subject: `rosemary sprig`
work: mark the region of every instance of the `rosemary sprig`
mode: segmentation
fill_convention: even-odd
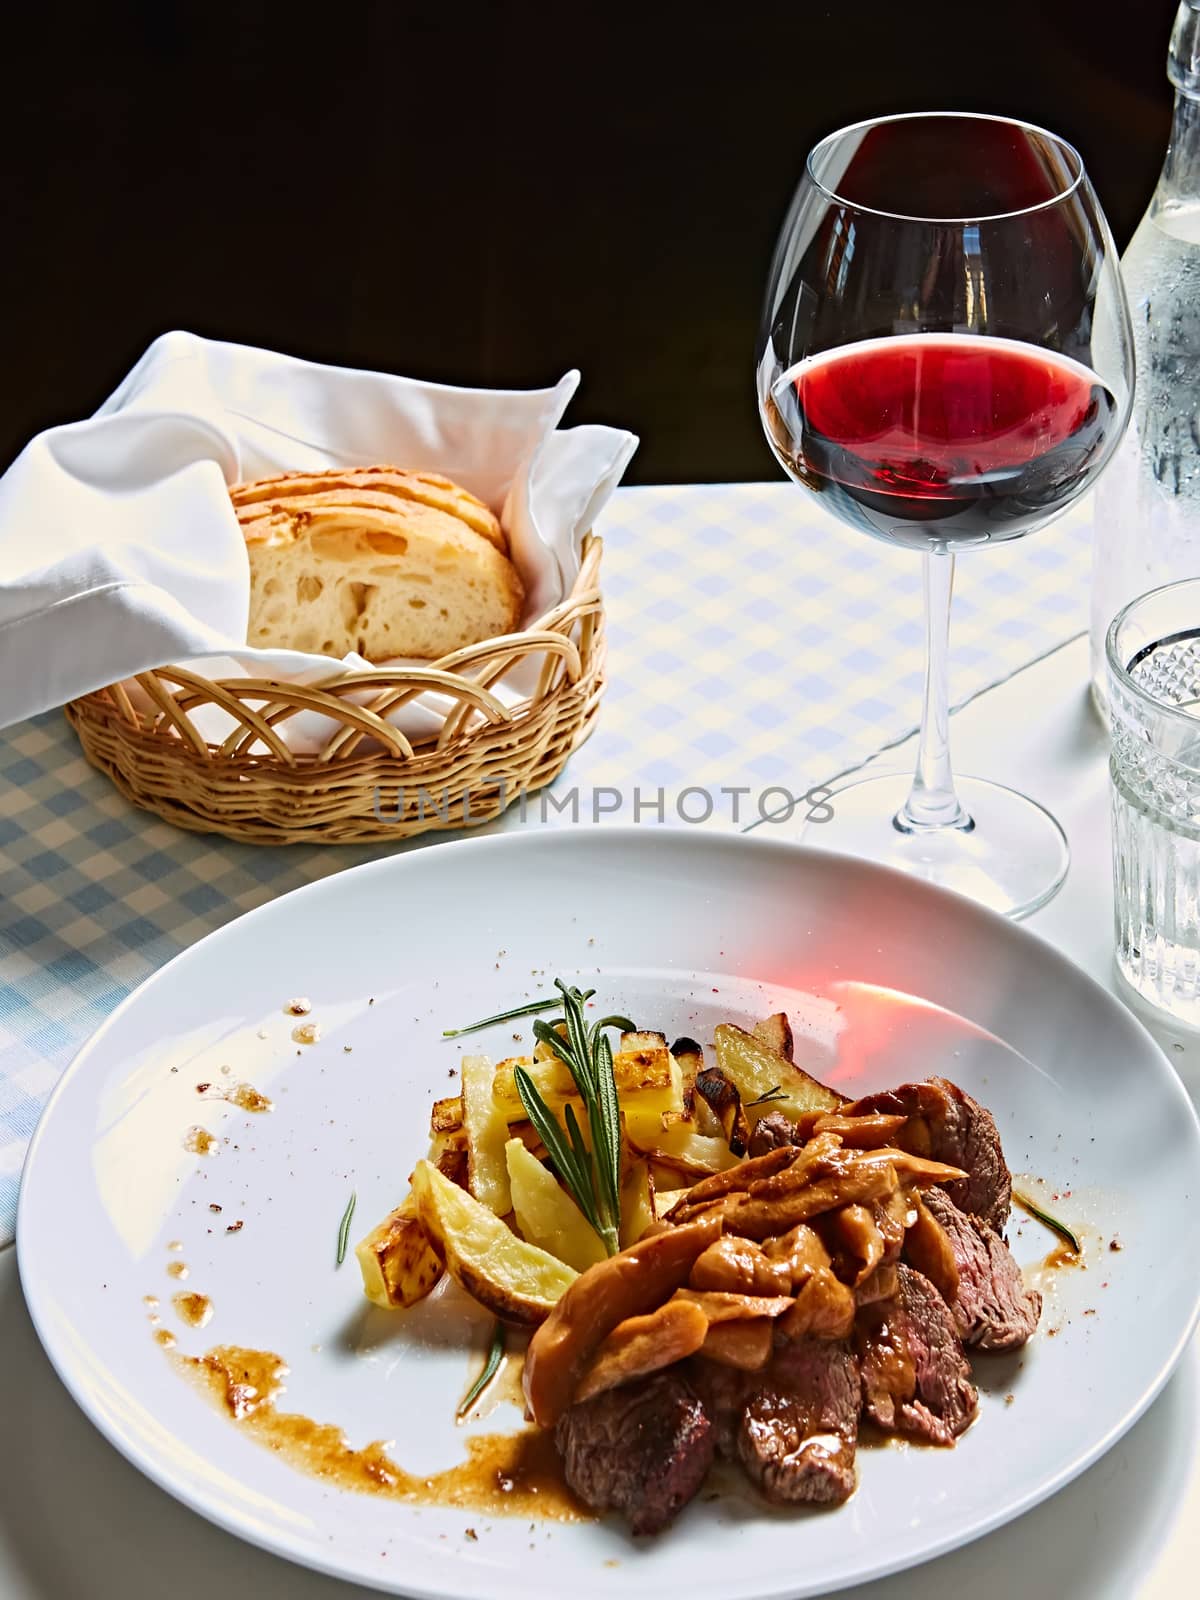
[[[590,1025],[585,1021],[583,1007],[594,991],[583,992],[556,979],[563,1006],[562,1030],[540,1018],[533,1025],[534,1036],[567,1066],[586,1111],[591,1139],[589,1149],[571,1103],[564,1107],[565,1133],[542,1097],[529,1073],[520,1065],[514,1069],[516,1087],[527,1114],[561,1178],[610,1256],[619,1251],[621,1124],[612,1053],[605,1031],[610,1026],[633,1032],[633,1023],[626,1018],[609,1015]]]
[[[1082,1246],[1078,1237],[1068,1226],[1024,1194],[1014,1190],[1012,1197],[1015,1202],[1043,1224],[1063,1237],[1075,1254],[1082,1255]]]
[[[753,1100],[746,1102],[747,1107],[753,1107],[785,1099],[787,1095],[781,1085],[777,1084]]]
[[[558,997],[549,997],[535,1000],[495,1015],[485,1018],[462,1027],[443,1030],[442,1038],[452,1038],[462,1036],[496,1024],[535,1014],[541,1011],[558,1007],[559,1001]],[[585,998],[589,998],[594,994],[595,990],[586,992]]]
[[[339,1267],[343,1264],[345,1258],[351,1221],[355,1210],[357,1197],[353,1190],[343,1214],[339,1228],[338,1237],[336,1262]]]
[[[484,1367],[465,1395],[456,1412],[456,1420],[463,1420],[494,1378],[505,1355],[506,1341],[506,1329],[502,1322],[496,1321],[488,1354]]]

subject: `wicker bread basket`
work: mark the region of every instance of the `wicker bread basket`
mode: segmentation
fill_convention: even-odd
[[[138,675],[139,706],[123,684],[101,689],[71,702],[65,709],[90,763],[108,776],[132,803],[188,830],[259,844],[331,843],[391,840],[488,821],[524,793],[549,784],[593,728],[604,684],[603,606],[598,583],[602,542],[590,533],[583,542],[580,572],[568,597],[524,631],[465,647],[425,667],[336,674],[313,685],[244,677],[213,681],[185,668],[165,667]],[[411,741],[386,718],[431,689],[452,703],[438,735]],[[292,751],[284,736],[289,718],[319,712],[332,722],[325,744],[313,753]],[[539,660],[536,685],[526,700],[507,707],[492,691],[520,662]],[[236,726],[218,745],[205,738],[193,718],[210,707],[228,714]]]

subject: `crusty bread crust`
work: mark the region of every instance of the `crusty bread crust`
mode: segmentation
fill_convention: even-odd
[[[502,554],[509,555],[508,541],[498,520],[485,503],[443,475],[378,465],[361,468],[327,470],[319,473],[289,472],[233,485],[230,493],[248,542],[260,536],[252,510],[279,502],[300,509],[305,497],[337,495],[345,504],[372,505],[382,509],[397,508],[403,503],[421,504],[452,514],[491,542]]]
[[[290,473],[235,486],[231,494],[250,558],[251,598],[248,643],[263,648],[288,648],[340,657],[354,651],[373,662],[402,657],[432,659],[518,627],[524,595],[520,579],[507,554],[507,542],[496,518],[485,505],[444,477],[381,467],[321,473]]]

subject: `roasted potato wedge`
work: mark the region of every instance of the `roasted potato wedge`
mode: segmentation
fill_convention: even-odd
[[[648,1161],[639,1158],[629,1164],[622,1178],[620,1198],[621,1212],[620,1242],[623,1247],[634,1244],[657,1219],[655,1207],[655,1190]]]
[[[509,1138],[507,1118],[493,1096],[493,1067],[489,1057],[482,1055],[463,1056],[461,1061],[463,1125],[467,1146],[469,1187],[473,1196],[499,1217],[506,1215],[512,1208],[505,1148]]]
[[[547,1168],[530,1152],[519,1138],[511,1138],[505,1147],[513,1211],[525,1240],[555,1256],[580,1272],[604,1259],[606,1254],[603,1243],[570,1197]]]
[[[436,1100],[432,1108],[430,1122],[430,1138],[443,1134],[449,1134],[461,1129],[463,1118],[463,1107],[461,1095]]]
[[[452,1146],[438,1151],[431,1148],[429,1157],[443,1174],[457,1185],[465,1189],[469,1188],[469,1157],[465,1144],[461,1146]]]
[[[538,1061],[548,1060],[554,1058],[555,1053],[552,1047],[542,1040],[538,1040],[533,1047],[533,1058]],[[560,1022],[553,1030],[562,1038],[566,1039],[566,1027],[565,1022]]]
[[[786,1013],[780,1012],[766,1017],[754,1025],[753,1036],[769,1049],[790,1063],[794,1063],[794,1042],[792,1030]]]
[[[711,1137],[698,1133],[692,1124],[679,1123],[657,1130],[648,1143],[634,1132],[626,1118],[626,1139],[633,1150],[658,1165],[672,1170],[686,1178],[698,1179],[737,1165],[738,1157],[731,1152],[723,1137]]]
[[[683,1105],[682,1076],[678,1065],[663,1043],[649,1049],[617,1052],[614,1058],[614,1077],[627,1127],[648,1143],[663,1127],[663,1118],[681,1112]],[[511,1058],[497,1065],[492,1094],[507,1120],[516,1123],[527,1116],[516,1087],[515,1067],[524,1066],[549,1108],[561,1115],[563,1106],[570,1101],[586,1135],[587,1123],[570,1071],[560,1059]],[[660,1036],[628,1035],[640,1038]]]
[[[714,1033],[717,1065],[736,1086],[747,1114],[752,1123],[768,1113],[779,1112],[793,1120],[808,1111],[832,1111],[844,1103],[843,1097],[834,1090],[820,1083],[784,1056],[773,1051],[751,1034],[731,1024],[719,1024]]]
[[[638,1138],[651,1138],[683,1116],[684,1106],[682,1070],[663,1042],[650,1047],[641,1047],[631,1050],[623,1048],[614,1056],[614,1075],[626,1127]],[[623,1035],[621,1039],[649,1037],[643,1035]]]
[[[355,1246],[366,1297],[383,1309],[406,1309],[425,1297],[442,1277],[443,1267],[420,1220],[415,1199],[411,1191],[404,1201]],[[467,1149],[462,1131],[434,1136],[428,1157],[448,1180],[465,1189],[467,1185]]]
[[[429,1158],[435,1160],[448,1153],[457,1152],[466,1153],[467,1145],[465,1134],[461,1127],[445,1132],[435,1132],[431,1134],[430,1143]]]
[[[703,1051],[700,1045],[689,1037],[680,1037],[671,1047],[671,1052],[681,1070],[684,1114],[679,1120],[695,1123],[695,1131],[708,1137],[717,1137],[722,1135],[722,1127],[706,1103],[695,1092],[696,1079],[705,1066]]]
[[[633,1053],[666,1049],[667,1041],[665,1033],[647,1030],[625,1031],[619,1037],[619,1050],[623,1053]]]
[[[411,1193],[401,1205],[367,1234],[355,1247],[366,1298],[383,1309],[406,1309],[416,1304],[430,1292],[442,1276],[443,1266],[419,1217],[416,1201]]]
[[[548,1154],[545,1146],[533,1125],[530,1121],[526,1120],[521,1122],[509,1124],[509,1139],[518,1138],[533,1155],[540,1161],[545,1160]]]
[[[688,1192],[687,1188],[660,1188],[656,1183],[654,1195],[655,1221],[665,1219],[678,1203],[685,1197]],[[677,1183],[678,1179],[676,1174],[671,1174]]]
[[[500,1218],[441,1174],[431,1162],[421,1161],[413,1173],[413,1191],[420,1218],[435,1252],[441,1257],[447,1270],[467,1293],[503,1321],[532,1327],[543,1321],[578,1275],[560,1259],[517,1237]]]

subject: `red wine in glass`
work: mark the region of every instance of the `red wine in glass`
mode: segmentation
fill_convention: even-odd
[[[983,778],[956,779],[950,756],[949,619],[958,551],[1005,542],[1041,527],[1083,495],[1111,460],[1128,417],[1133,379],[1131,327],[1110,232],[1077,150],[1055,135],[1018,119],[960,112],[919,112],[869,119],[827,135],[810,152],[773,257],[756,348],[756,395],[771,447],[790,476],[849,526],[922,553],[926,620],[925,686],[912,781],[881,766],[835,783],[830,816],[804,837],[830,849],[870,857],[1022,917],[1045,903],[1063,881],[1070,855],[1063,830],[1035,800]],[[890,615],[880,614],[880,680],[892,677],[896,633]],[[838,680],[837,656],[822,663],[818,686]]]
[[[830,508],[844,519],[894,543],[949,548],[1013,538],[1041,524],[1082,493],[1107,458],[1112,437],[1121,425],[1120,409],[1111,391],[1091,369],[1050,349],[998,337],[931,333],[861,340],[807,357],[782,374],[772,385],[769,424],[773,442],[788,471],[810,489],[829,497]]]

